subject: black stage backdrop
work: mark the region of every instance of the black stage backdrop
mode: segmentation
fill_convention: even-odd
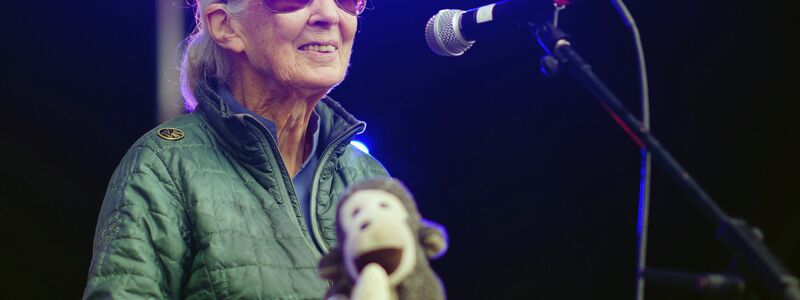
[[[331,94],[370,126],[364,136],[373,154],[414,191],[424,216],[444,224],[450,232],[451,250],[433,265],[444,280],[450,299],[628,299],[633,297],[639,161],[639,151],[587,91],[566,75],[549,81],[538,74],[537,61],[542,52],[524,29],[511,30],[482,41],[460,58],[444,58],[433,55],[424,44],[423,29],[428,18],[441,8],[467,9],[489,3],[475,0],[419,1],[370,0],[374,8],[363,15],[348,79]],[[127,148],[144,132],[155,126],[155,4],[150,1],[28,1],[4,5],[0,22],[2,33],[2,116],[0,120],[0,197],[2,201],[2,293],[10,298],[78,298],[84,287],[95,223],[108,179]],[[800,273],[800,193],[797,189],[800,149],[798,43],[800,24],[788,4],[735,1],[628,1],[642,31],[651,76],[653,124],[654,132],[729,213],[761,228],[771,249],[795,274]],[[700,272],[728,270],[732,256],[714,239],[714,229],[659,170],[653,177],[650,265]],[[631,38],[609,1],[580,1],[562,14],[562,27],[573,35],[574,45],[633,110],[639,111],[636,69]],[[652,287],[648,299],[690,298],[690,294]]]

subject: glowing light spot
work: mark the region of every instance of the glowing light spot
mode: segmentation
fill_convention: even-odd
[[[351,141],[351,145],[368,154],[370,153],[370,152],[367,146],[362,142],[356,140],[352,140],[354,141]]]

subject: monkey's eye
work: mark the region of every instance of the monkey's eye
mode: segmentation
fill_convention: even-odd
[[[358,208],[354,209],[352,213],[352,217],[354,217],[361,211],[359,210],[361,209]]]

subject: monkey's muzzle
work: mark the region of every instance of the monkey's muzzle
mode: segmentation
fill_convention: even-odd
[[[397,269],[400,263],[403,253],[402,249],[398,248],[387,248],[383,249],[379,249],[366,252],[358,256],[354,261],[359,274],[369,263],[376,263],[379,265],[390,275]]]

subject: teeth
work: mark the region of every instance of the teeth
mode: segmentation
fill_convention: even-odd
[[[306,51],[325,52],[331,52],[336,51],[336,47],[332,45],[307,45],[302,48],[302,50]]]

